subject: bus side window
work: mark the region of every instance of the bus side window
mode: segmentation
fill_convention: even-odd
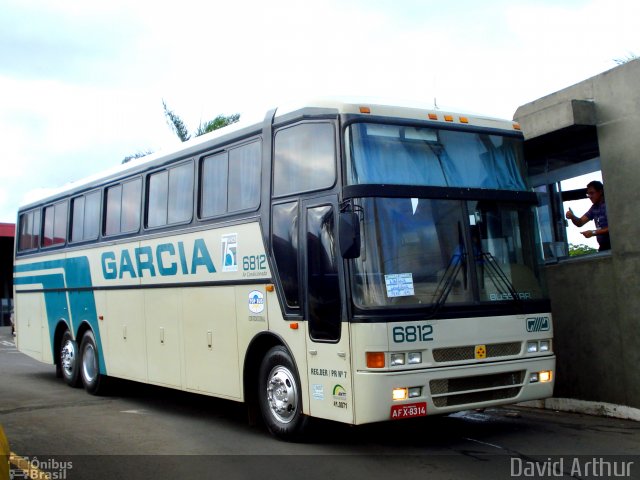
[[[274,205],[272,216],[272,248],[278,272],[279,277],[288,307],[298,309],[300,305],[299,296],[298,257],[298,201]]]
[[[335,217],[333,208],[328,205],[327,205],[307,209],[307,256],[309,327],[311,337],[315,340],[323,340],[334,341],[339,339],[341,331],[340,294],[337,263],[336,258]]]
[[[20,216],[20,222],[19,243],[18,250],[23,251],[36,249],[39,245],[41,224],[41,215],[40,210],[35,210],[25,213]]]
[[[46,247],[55,245],[64,244],[66,240],[67,210],[67,205],[66,201],[45,207],[44,212],[44,226],[43,231],[42,246]]]
[[[141,194],[141,178],[134,179],[106,188],[105,199],[105,208],[104,235],[116,235],[122,233],[131,233],[139,230],[140,220]]]
[[[336,176],[335,143],[335,131],[333,125],[329,123],[303,123],[279,130],[275,135],[273,186],[273,196],[283,196],[298,193],[329,188],[335,183]]]

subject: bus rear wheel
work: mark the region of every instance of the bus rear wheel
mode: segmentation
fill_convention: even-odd
[[[94,335],[92,331],[88,330],[83,336],[80,348],[80,355],[81,361],[80,370],[80,374],[85,390],[92,395],[97,395],[104,393],[106,380],[105,376],[100,373],[99,364],[99,354]]]
[[[65,381],[69,386],[75,387],[80,386],[78,352],[78,347],[77,342],[74,341],[70,331],[67,329],[63,334],[60,347],[59,358],[60,371]]]
[[[263,360],[260,369],[258,398],[262,417],[269,431],[275,436],[284,440],[296,440],[301,436],[308,420],[302,411],[302,402],[300,382],[292,359],[288,351],[283,346],[276,346],[269,350]]]

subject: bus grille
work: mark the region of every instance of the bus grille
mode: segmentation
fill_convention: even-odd
[[[447,362],[467,360],[471,360],[475,359],[475,345],[465,346],[433,349],[433,357],[436,362]],[[510,342],[508,343],[488,344],[486,347],[487,353],[486,358],[511,356],[520,354],[521,348],[521,342]]]
[[[513,398],[517,396],[520,391],[525,374],[525,370],[471,377],[431,380],[429,384],[434,404],[437,407],[453,406]]]

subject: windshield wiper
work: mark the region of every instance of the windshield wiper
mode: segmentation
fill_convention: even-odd
[[[519,294],[506,274],[502,269],[493,255],[489,252],[481,252],[476,258],[476,263],[478,263],[478,259],[482,259],[489,270],[494,275],[487,275],[491,280],[497,289],[502,293],[506,290],[510,295],[512,300],[521,306],[522,301]]]
[[[439,310],[441,309],[454,286],[455,280],[463,265],[465,264],[467,255],[464,253],[454,253],[449,262],[443,276],[436,289],[436,292],[439,292],[437,299],[432,308],[427,318],[431,318],[436,315]]]

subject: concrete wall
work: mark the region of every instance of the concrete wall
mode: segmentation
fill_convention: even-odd
[[[525,134],[543,129],[544,114],[554,115],[558,105],[575,100],[593,101],[610,230],[612,249],[610,254],[600,254],[595,258],[572,259],[546,268],[552,302],[558,359],[558,370],[555,396],[615,403],[640,408],[640,219],[638,214],[640,195],[640,60],[634,60],[583,82],[520,107],[513,118],[521,122]],[[554,119],[549,116],[549,125],[553,125]]]

